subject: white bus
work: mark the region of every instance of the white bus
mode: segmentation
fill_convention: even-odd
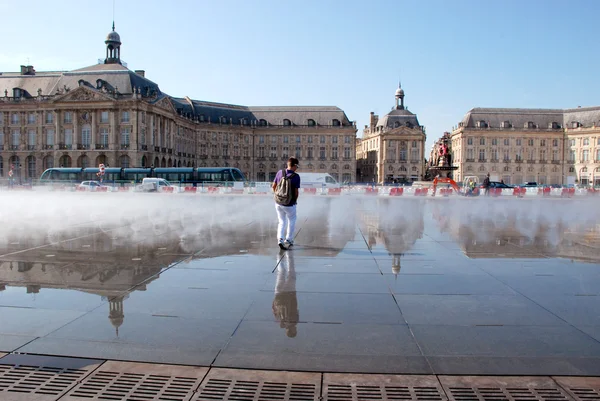
[[[307,173],[301,172],[299,174],[301,181],[301,188],[340,188],[340,184],[330,175],[326,173]]]

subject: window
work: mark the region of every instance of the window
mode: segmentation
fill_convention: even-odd
[[[555,161],[559,161],[559,155],[558,150],[553,150],[552,153],[552,161],[557,162]]]
[[[333,147],[332,150],[332,159],[338,159],[338,149],[337,147]]]
[[[528,155],[528,160],[532,161],[535,160],[535,153],[534,149],[530,149]]]
[[[418,149],[412,149],[411,152],[411,162],[418,162],[419,160],[419,153]]]
[[[289,136],[285,135],[283,137],[283,143],[285,144],[289,143]]]
[[[70,146],[72,146],[73,140],[73,136],[72,129],[65,129],[65,145]]]
[[[35,124],[36,120],[36,116],[35,113],[31,113],[29,114],[28,115],[28,124]]]
[[[100,128],[100,144],[102,148],[108,148],[109,142],[109,132],[108,128]]]
[[[27,157],[27,178],[32,178],[36,177],[36,158],[32,156],[28,156],[30,157]]]
[[[473,145],[473,139],[472,137],[468,137],[467,140],[467,145]]]
[[[311,119],[308,119],[308,126],[315,126],[316,124],[315,120]]]
[[[120,164],[122,168],[129,168],[130,164],[130,161],[128,156],[124,155],[120,157]]]
[[[575,162],[575,152],[574,150],[570,150],[569,155],[569,159],[568,157],[569,162]]]
[[[570,139],[569,142],[569,146],[575,146],[576,142],[575,139]]]
[[[405,148],[402,148],[400,151],[399,158],[400,156],[400,161],[406,161],[407,159],[407,152]]]
[[[100,123],[108,123],[109,121],[109,112],[107,111],[102,111],[100,117]]]
[[[296,143],[300,143],[301,141],[301,137],[300,136],[296,136]]]
[[[0,112],[0,125],[3,125],[3,117],[4,113],[2,112]]]
[[[529,139],[528,142],[528,146],[534,146],[534,139]]]
[[[510,153],[508,149],[505,149],[503,153],[503,160],[506,161],[510,161]]]
[[[271,144],[277,144],[277,139],[279,138],[275,135],[274,135],[272,136],[271,137]],[[227,133],[225,139],[227,140]]]
[[[259,157],[264,158],[265,156],[265,149],[262,145],[260,148],[259,146]]]
[[[583,146],[589,146],[590,140],[589,142],[589,138],[584,138],[583,141]]]
[[[334,136],[330,139],[332,139],[332,143],[334,144],[337,144],[338,142],[338,136]]]
[[[345,147],[344,150],[344,158],[346,159],[350,159],[351,157],[350,152],[351,154],[351,149],[349,147]]]
[[[335,126],[339,126],[341,125],[339,120],[335,119],[332,120],[332,125]]]
[[[542,161],[546,161],[546,150],[544,149],[540,149],[539,160]]]
[[[320,147],[320,151],[319,155],[320,159],[325,159],[326,157],[326,148],[324,147]]]
[[[570,173],[574,173],[575,171],[575,169],[572,165],[570,168],[569,166],[569,171]]]
[[[344,143],[347,144],[351,144],[351,141],[352,137],[350,136],[345,136],[344,139]]]
[[[46,115],[46,124],[52,124],[54,120],[54,114],[51,112],[47,112]]]
[[[228,146],[229,145],[223,145],[222,148],[222,155],[224,158],[228,158],[229,157]]]
[[[270,157],[273,158],[277,157],[277,147],[273,146],[270,149]]]
[[[130,142],[130,128],[128,127],[123,127],[121,133],[121,147],[124,148],[129,148]]]
[[[283,125],[286,126],[291,126],[291,121],[288,119],[284,119],[283,121]]]
[[[596,161],[600,161],[600,149],[597,149],[596,152],[596,157],[595,159]]]
[[[263,119],[260,119],[259,121],[259,125],[262,126],[267,126],[267,121]]]
[[[69,124],[73,123],[72,122],[72,112],[66,111],[64,114],[64,123]]]
[[[326,137],[322,135],[320,137],[320,143],[322,144],[326,143]]]
[[[34,148],[36,144],[36,131],[34,130],[29,130],[28,133],[28,149],[30,149],[30,150]]]
[[[509,146],[510,140],[507,138],[505,138],[504,141],[504,146]]]
[[[309,143],[313,143],[313,138],[312,136],[308,136],[307,141]]]
[[[523,160],[522,155],[522,150],[520,149],[518,150],[517,151],[515,157],[515,161],[521,161]]]
[[[20,130],[13,130],[11,138],[11,145],[14,149],[14,147],[18,147],[20,144]]]
[[[46,131],[46,145],[49,146],[54,146],[55,132],[53,129],[49,129],[47,130]]]
[[[498,160],[498,152],[496,148],[492,149],[491,155],[491,159],[494,160]]]
[[[480,145],[483,146],[485,145],[485,139],[486,138],[482,137],[480,139]]]
[[[470,149],[467,149],[467,161],[472,160],[474,160],[474,150],[472,148],[468,148]]]
[[[19,124],[20,118],[19,114],[18,113],[14,113],[12,114],[11,115],[11,124]]]
[[[259,136],[259,144],[264,144],[265,140],[265,137],[263,136]]]
[[[289,158],[289,148],[288,146],[284,146],[283,148],[283,152],[282,157],[286,159]]]
[[[142,145],[146,145],[146,128],[141,128],[140,140],[140,144]]]
[[[312,146],[307,148],[307,157],[308,159],[312,159],[313,157],[313,148]]]
[[[485,161],[485,149],[480,149],[479,152],[479,161]]]
[[[558,145],[558,139],[553,139],[552,143],[554,147],[557,147]]]
[[[298,145],[295,150],[295,157],[297,158],[301,158],[302,154],[300,145],[299,147]]]
[[[81,136],[81,143],[85,148],[89,148],[89,147],[91,140],[91,129],[90,125],[85,125],[82,127]]]
[[[493,138],[492,141],[492,146],[496,146],[498,143],[497,138]]]
[[[521,138],[517,138],[516,141],[516,146],[522,146],[522,142]]]
[[[545,139],[541,139],[540,142],[540,146],[546,146],[546,141]]]
[[[582,155],[582,160],[583,162],[587,162],[589,159],[589,150],[585,149],[587,150],[583,150]]]
[[[412,141],[412,148],[417,148],[417,141]]]

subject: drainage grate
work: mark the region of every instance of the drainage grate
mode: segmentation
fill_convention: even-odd
[[[286,400],[301,401],[318,400],[320,393],[320,383],[321,375],[317,373],[279,372],[248,370],[241,370],[214,368],[209,373],[198,390],[198,395],[192,400],[207,400],[267,401]]]
[[[600,378],[596,377],[553,377],[553,379],[573,397],[576,401],[600,401]]]
[[[440,376],[439,379],[451,401],[571,401],[571,397],[549,377],[486,377],[464,376]]]
[[[0,399],[19,400],[55,400],[71,388],[99,365],[102,361],[73,358],[46,357],[32,355],[10,354],[0,360]]]
[[[155,400],[181,401],[189,400],[208,370],[207,368],[185,367],[181,366],[122,362],[107,362],[80,384],[68,393],[62,400],[80,400],[84,399],[117,401],[132,400],[142,400],[146,401]]]
[[[430,401],[443,401],[447,400],[439,383],[435,376],[388,375],[352,374],[324,374],[323,384],[324,400],[331,401],[372,400],[407,400]]]

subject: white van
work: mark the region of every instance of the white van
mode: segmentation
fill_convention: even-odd
[[[301,188],[340,188],[340,184],[330,175],[326,173],[305,173],[303,172],[299,174],[301,181]]]
[[[142,183],[134,188],[136,191],[145,192],[159,192],[163,190],[167,187],[175,187],[168,181],[164,179],[160,178],[143,178]]]

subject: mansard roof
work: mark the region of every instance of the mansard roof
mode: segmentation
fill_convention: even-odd
[[[474,108],[468,111],[461,122],[462,126],[471,128],[478,127],[478,123],[482,121],[490,128],[500,128],[507,122],[514,128],[522,128],[527,127],[529,123],[533,123],[534,128],[551,128],[553,123],[560,125],[554,128],[571,127],[573,123],[578,123],[582,127],[600,126],[600,107],[585,107],[587,108],[563,109],[537,109],[515,108]]]
[[[419,127],[419,123],[416,115],[406,109],[401,109],[395,108],[377,121],[377,126],[380,127],[395,128],[403,126],[406,126],[410,128],[414,128]]]

